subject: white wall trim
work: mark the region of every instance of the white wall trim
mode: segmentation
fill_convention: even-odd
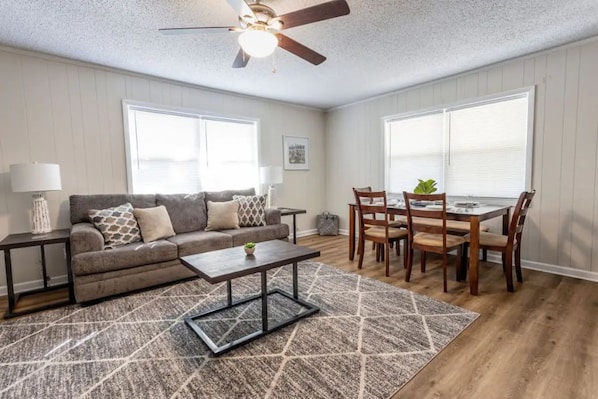
[[[598,282],[598,272],[594,272],[556,265],[532,261],[522,259],[522,268],[559,275],[591,281]],[[498,254],[492,253],[488,253],[488,261],[495,263],[501,264],[501,258]],[[340,229],[339,234],[348,236],[348,230],[344,229]]]
[[[531,261],[522,260],[522,268],[559,275],[591,281],[598,282],[598,273],[589,271],[581,270],[555,265]],[[44,287],[42,279],[15,284],[15,292],[20,293]],[[50,286],[68,283],[66,275],[53,277]],[[296,237],[304,237],[318,234],[317,229],[310,229],[298,232]],[[493,254],[488,254],[488,261],[500,264],[501,260],[500,256]],[[7,295],[7,286],[0,286],[0,295]],[[339,230],[339,235],[344,235],[348,236],[348,230]],[[287,238],[292,242],[292,235]]]
[[[44,287],[43,286],[43,280],[39,279],[40,280],[33,280],[16,284],[14,285],[15,293],[21,293]],[[67,276],[65,275],[58,276],[52,277],[49,286],[59,285],[67,283]],[[4,285],[0,287],[0,295],[7,295],[7,287],[8,286]]]

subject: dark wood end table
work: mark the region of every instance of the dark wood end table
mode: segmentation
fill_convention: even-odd
[[[283,207],[279,207],[280,213],[281,211],[281,216],[291,216],[292,214],[293,220],[293,244],[296,244],[296,215],[299,214],[305,214],[308,212],[304,209],[302,209]]]
[[[70,241],[70,229],[62,229],[43,234],[35,234],[30,233],[14,234],[9,235],[0,242],[0,250],[4,251],[7,287],[8,299],[8,308],[4,316],[5,319],[15,317],[34,312],[74,303],[74,288],[72,279],[71,264]],[[11,250],[19,248],[33,247],[39,245],[41,252],[41,263],[43,275],[43,287],[37,289],[15,294],[12,270]],[[65,245],[65,249],[67,268],[67,283],[63,284],[49,286],[46,266],[45,245],[60,244],[61,243]],[[55,302],[37,307],[18,311],[14,311],[20,297],[38,293],[68,287],[68,299],[65,301]]]
[[[226,281],[227,287],[227,300],[226,305],[186,317],[185,322],[202,340],[216,356],[220,355],[231,350],[293,323],[319,311],[319,307],[306,301],[299,299],[298,290],[298,277],[297,262],[321,256],[319,251],[278,240],[257,243],[255,255],[245,255],[244,251],[242,246],[187,256],[179,258],[182,263],[208,282],[214,284]],[[206,334],[196,320],[261,298],[261,329],[248,334],[223,345],[219,346]],[[269,326],[267,297],[274,294],[280,294],[307,310]],[[232,300],[232,287],[231,280],[245,276],[256,273],[261,273],[261,293],[235,301]],[[267,290],[267,270],[292,263],[292,270],[293,292],[289,293],[280,289]]]

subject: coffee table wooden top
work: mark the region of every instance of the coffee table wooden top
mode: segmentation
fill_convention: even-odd
[[[256,243],[256,249],[253,255],[246,255],[243,246],[235,247],[187,256],[179,258],[182,263],[201,277],[212,284],[268,270],[274,268],[320,256],[320,251],[277,240]]]

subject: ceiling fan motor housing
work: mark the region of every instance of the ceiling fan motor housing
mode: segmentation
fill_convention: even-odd
[[[239,20],[242,28],[246,28],[254,24],[258,24],[268,26],[270,21],[277,16],[276,12],[271,8],[265,5],[259,3],[249,4],[250,9],[254,12],[256,19],[251,16],[247,15],[239,16]],[[272,28],[277,29],[281,29],[273,25]],[[280,24],[277,20],[276,22]]]

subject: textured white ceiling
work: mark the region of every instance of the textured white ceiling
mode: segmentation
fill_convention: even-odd
[[[251,59],[245,69],[232,69],[231,65],[238,50],[235,32],[169,36],[158,33],[158,28],[171,27],[237,25],[237,16],[225,0],[0,0],[0,44],[43,52],[94,63],[153,75],[213,88],[280,100],[326,109],[544,49],[598,35],[598,0],[348,0],[350,15],[285,30],[285,34],[329,58],[322,65],[314,66],[280,48],[267,59]],[[326,0],[262,0],[281,14],[321,3]]]

